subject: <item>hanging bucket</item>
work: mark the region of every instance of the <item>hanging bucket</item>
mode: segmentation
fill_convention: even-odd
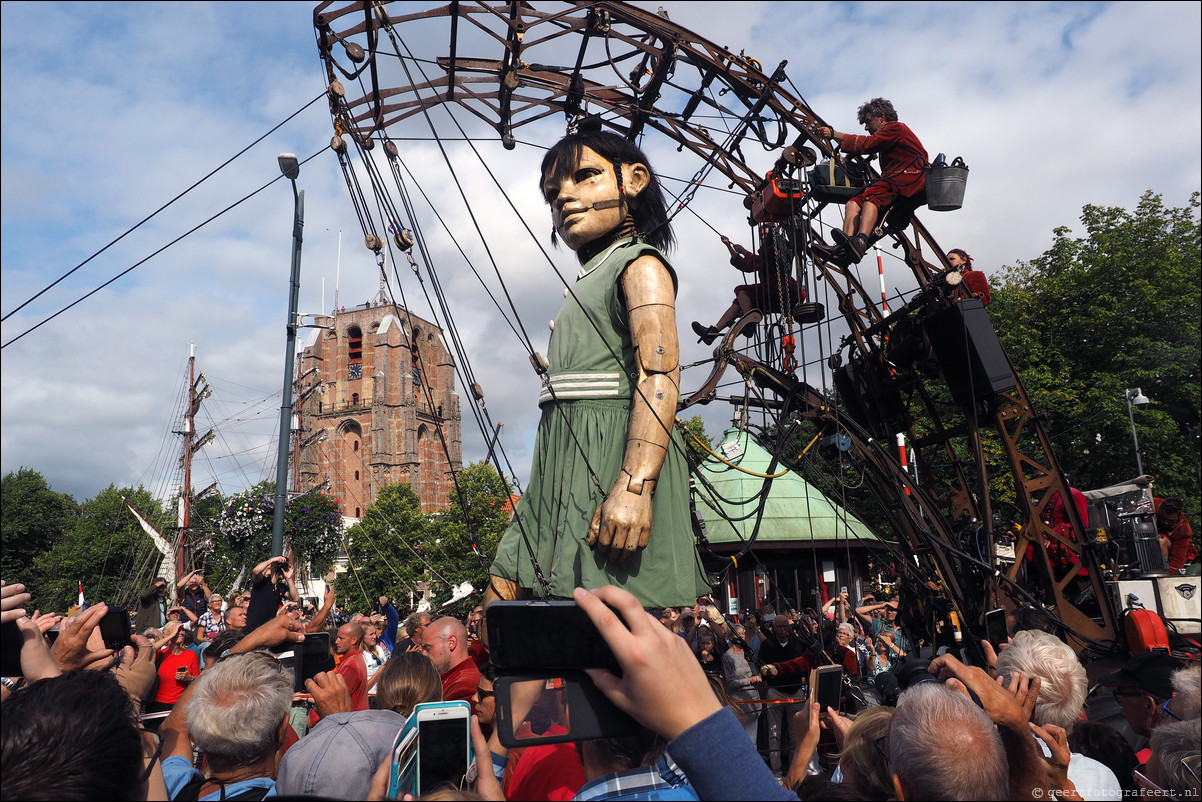
[[[928,208],[934,211],[953,211],[961,208],[963,201],[969,169],[960,157],[956,157],[951,164],[934,164],[925,170],[925,185]]]

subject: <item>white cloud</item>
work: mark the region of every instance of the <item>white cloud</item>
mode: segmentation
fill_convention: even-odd
[[[1083,204],[1132,206],[1149,187],[1181,206],[1202,181],[1198,4],[1006,3],[741,3],[724,5],[664,2],[672,20],[771,69],[785,59],[791,88],[839,130],[855,130],[855,109],[870,96],[888,96],[931,151],[963,156],[971,168],[964,210],[921,216],[942,247],[965,247],[987,271],[1045,251],[1055,226],[1075,227]],[[2,8],[2,307],[5,314],[315,97],[325,82],[314,48],[310,3],[168,4],[4,4]],[[1,468],[35,467],[57,489],[87,498],[111,483],[162,483],[174,460],[163,458],[190,340],[217,393],[206,405],[223,432],[203,462],[227,493],[271,475],[287,289],[292,209],[289,187],[283,180],[5,350],[0,364]],[[537,382],[518,340],[479,286],[502,290],[438,149],[431,142],[400,142],[406,163],[444,217],[439,224],[411,184],[424,236],[495,423],[505,422],[504,444],[524,480],[537,417]],[[278,175],[275,154],[323,152],[333,131],[322,99],[245,156],[2,325],[6,341]],[[333,307],[336,271],[341,302],[349,307],[375,295],[379,280],[335,161],[328,149],[301,169],[306,209],[301,308]],[[545,351],[548,324],[562,298],[562,284],[463,142],[446,144],[533,347]],[[688,321],[716,319],[738,280],[711,228],[742,237],[745,214],[739,196],[705,188],[692,205],[710,226],[686,212],[677,217],[680,326],[688,364],[709,352],[688,337]],[[476,146],[560,271],[572,274],[572,254],[548,245],[549,218],[533,184],[540,151],[523,145],[511,153],[490,141]],[[665,177],[687,180],[698,165],[658,144],[652,154]],[[484,436],[473,429],[462,386],[465,457],[482,459]],[[407,265],[401,264],[402,286],[416,313],[433,315]],[[551,122],[518,130],[518,140],[550,143],[562,129]],[[887,250],[886,283],[890,291],[910,284]],[[723,427],[730,409],[717,403],[702,411],[712,431]],[[435,50],[446,42],[437,22],[416,42]],[[756,169],[768,170],[775,153],[747,153]],[[473,276],[447,233],[452,231],[482,278]],[[700,383],[705,366],[686,372],[685,389]],[[875,264],[865,261],[862,280],[876,287]],[[806,356],[817,364],[826,356],[808,339]]]

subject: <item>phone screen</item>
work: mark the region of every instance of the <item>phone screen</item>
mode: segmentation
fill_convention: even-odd
[[[111,606],[100,622],[99,629],[106,648],[118,650],[132,643],[132,631],[127,608],[123,606]]]
[[[985,619],[988,640],[995,650],[999,649],[1008,639],[1008,631],[1006,623],[1006,613],[1004,609],[999,608],[988,612],[987,611]]]
[[[23,677],[23,672],[20,662],[20,654],[23,643],[23,636],[15,620],[2,624],[2,635],[0,635],[0,658],[2,658],[2,665],[0,665],[0,676],[11,677]]]
[[[330,640],[328,632],[306,633],[305,640],[300,643],[300,649],[296,656],[294,667],[295,682],[294,689],[298,692],[305,692],[305,681],[322,672],[333,671],[335,667],[334,659],[330,651]]]
[[[494,665],[500,668],[520,668],[526,670],[557,670],[577,668],[606,668],[619,671],[620,667],[612,652],[586,613],[573,602],[494,602],[485,609],[491,655]]]
[[[810,686],[812,699],[820,704],[822,713],[825,714],[828,707],[839,709],[842,697],[842,681],[843,671],[842,666],[823,666],[812,671]]]
[[[418,775],[420,784],[419,795],[424,795],[443,783],[451,783],[454,787],[459,788],[467,771],[468,739],[468,719],[460,717],[450,717],[442,719],[419,720],[418,752],[419,768]]]

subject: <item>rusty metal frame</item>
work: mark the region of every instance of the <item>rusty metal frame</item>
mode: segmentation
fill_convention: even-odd
[[[331,91],[331,112],[336,130],[364,140],[388,139],[391,128],[442,103],[454,103],[489,125],[510,148],[514,130],[561,114],[567,126],[596,111],[603,126],[633,138],[655,130],[709,165],[740,191],[752,195],[764,186],[764,170],[750,165],[743,146],[759,145],[763,153],[806,146],[831,159],[837,155],[815,132],[825,121],[784,87],[784,62],[769,73],[745,54],[736,54],[678,26],[662,16],[621,2],[577,0],[537,8],[528,2],[458,1],[410,12],[407,4],[384,2],[321,2],[313,12],[318,48],[330,82],[369,77],[370,90],[356,99]],[[924,488],[915,486],[890,450],[855,432],[856,453],[882,481],[900,513],[897,526],[933,583],[946,585],[965,621],[979,623],[989,604],[1013,604],[1004,581],[988,580],[972,600],[956,582],[971,570],[955,554],[956,528],[979,521],[989,532],[991,505],[979,422],[990,424],[1000,437],[1024,520],[1019,548],[1035,546],[1038,590],[1065,623],[1089,639],[1112,642],[1120,636],[1105,595],[1097,560],[1085,545],[1085,532],[1074,505],[1068,504],[1074,539],[1062,538],[1039,521],[1055,492],[1068,499],[1070,490],[1018,375],[1015,390],[980,409],[946,416],[925,390],[918,389],[909,436],[916,446]],[[813,268],[831,286],[850,331],[831,356],[833,368],[845,349],[885,376],[894,369],[887,361],[888,320],[851,268],[815,258]],[[447,54],[437,60],[440,74],[407,85],[381,86],[380,59],[386,44],[411,21],[447,19]],[[721,370],[731,366],[764,389],[804,402],[795,410],[825,427],[854,430],[834,412],[832,401],[799,381],[735,352],[728,337],[710,379],[691,401],[711,400]],[[940,296],[939,278],[948,268],[943,251],[916,217],[904,229],[884,234],[910,269],[920,294]],[[1044,543],[1058,541],[1085,564],[1103,616],[1100,624],[1070,601],[1065,590],[1074,577],[1055,575]],[[533,61],[543,49],[579,37],[571,67]],[[334,48],[360,37],[366,41],[364,64],[344,63]],[[482,32],[492,52],[463,53],[466,31]],[[704,108],[736,122],[729,132],[718,132],[697,114]],[[797,226],[807,242],[822,241],[821,232],[799,216]],[[772,162],[773,175],[791,174],[798,168],[781,154]],[[661,103],[668,88],[686,99],[679,109]],[[586,65],[587,53],[604,45],[605,58]],[[1007,573],[1012,582],[1017,578],[1021,559]],[[941,460],[953,466],[949,472],[934,469]],[[628,77],[618,69],[629,62],[634,68]],[[1024,443],[1033,438],[1039,446],[1033,452]]]

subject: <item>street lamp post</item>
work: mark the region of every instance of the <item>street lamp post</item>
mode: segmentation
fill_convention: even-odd
[[[289,303],[286,329],[287,341],[279,430],[272,541],[272,556],[281,556],[283,552],[284,521],[287,499],[287,487],[292,410],[293,403],[292,390],[295,350],[297,335],[297,321],[304,208],[304,192],[297,189],[296,180],[299,175],[299,163],[295,154],[285,153],[277,158],[283,175],[290,180],[294,195],[294,222]]]
[[[1137,476],[1143,476],[1142,461],[1133,412],[1134,407],[1144,408],[1150,403],[1149,399],[1142,394],[1142,390],[1138,387],[1133,389],[1126,389],[1124,395],[1125,399],[1127,403],[1137,464]]]

